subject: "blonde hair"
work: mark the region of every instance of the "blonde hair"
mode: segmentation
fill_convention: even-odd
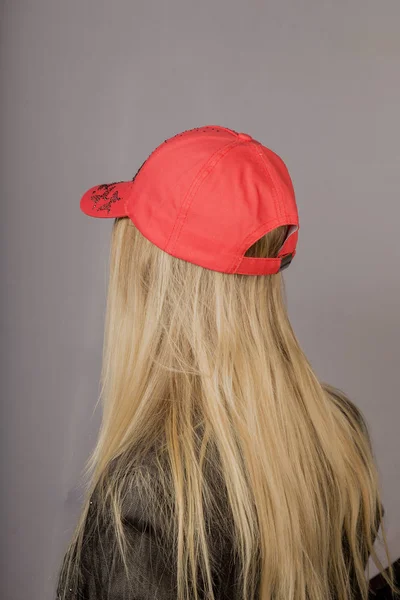
[[[381,522],[382,538],[389,565],[390,559],[382,519],[378,476],[366,424],[359,410],[341,391],[319,382],[295,336],[287,315],[284,284],[281,274],[256,276],[215,272],[171,256],[148,241],[127,218],[117,218],[113,225],[102,375],[103,419],[97,443],[86,470],[90,481],[82,514],[61,569],[61,598],[67,598],[79,578],[79,562],[90,500],[95,489],[99,490],[100,508],[105,507],[118,543],[118,551],[130,576],[121,507],[129,485],[146,483],[151,500],[164,517],[166,535],[171,536],[176,553],[177,600],[197,600],[196,576],[200,573],[210,600],[214,600],[212,568],[217,562],[209,532],[231,541],[238,579],[239,598],[246,600],[322,600],[352,598],[352,586],[357,585],[363,600],[368,598],[368,579],[365,568],[369,554],[395,591],[392,569],[387,576],[373,546]],[[262,237],[247,251],[246,256],[276,257],[287,233],[287,227],[280,227]],[[154,449],[154,478],[146,480],[139,465]]]

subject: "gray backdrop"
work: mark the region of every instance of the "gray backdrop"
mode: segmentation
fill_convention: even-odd
[[[182,130],[205,124],[218,124],[249,133],[280,154],[288,164],[297,193],[301,222],[298,254],[286,275],[291,321],[319,377],[343,388],[364,412],[371,429],[383,490],[392,559],[400,557],[399,372],[399,209],[400,3],[396,0],[320,1],[203,0],[199,1],[67,0],[3,0],[1,16],[1,272],[3,287],[1,316],[2,372],[2,598],[9,600],[52,600],[55,574],[79,511],[81,499],[80,472],[95,441],[99,420],[98,397],[109,241],[112,221],[93,220],[79,212],[79,196],[94,184],[131,178],[152,149],[166,138]]]

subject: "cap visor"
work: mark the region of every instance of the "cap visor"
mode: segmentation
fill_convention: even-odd
[[[80,209],[87,215],[98,218],[114,218],[127,216],[126,209],[126,201],[129,197],[132,189],[133,181],[123,181],[97,185],[85,192],[80,201]]]

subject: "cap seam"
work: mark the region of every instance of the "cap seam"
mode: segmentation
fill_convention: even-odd
[[[270,180],[273,188],[274,194],[274,200],[275,208],[277,213],[281,217],[286,216],[282,212],[281,207],[278,201],[278,192],[276,184],[271,174],[271,172],[267,165],[265,157],[259,147],[262,145],[259,142],[253,141],[252,146],[257,155],[261,158],[261,161]]]
[[[211,127],[209,126],[205,126],[203,127],[195,127],[176,134],[172,135],[159,144],[154,148],[143,162],[139,170],[145,167],[148,162],[150,158],[152,158],[165,148],[165,144],[169,143],[172,144],[173,142],[178,140],[178,138],[186,133],[190,133],[204,128],[205,127]]]
[[[207,128],[215,127],[230,133],[234,135],[234,140],[237,141],[237,132],[228,128],[222,126],[214,125],[208,125],[200,127],[195,127],[173,135],[166,139],[153,149],[144,161],[131,181],[133,185],[140,171],[145,170],[151,159],[153,159],[161,151],[165,149],[165,144],[169,143],[173,146],[173,142],[177,142],[179,137],[186,133],[190,133],[201,130]],[[134,187],[132,184],[131,192],[128,199],[124,203],[125,212],[128,213],[128,200],[130,200],[133,194]],[[168,246],[169,240],[168,241],[166,247]],[[193,184],[196,182],[194,180]]]
[[[176,246],[180,237],[182,229],[187,217],[191,205],[202,184],[211,173],[222,158],[226,156],[232,149],[238,146],[241,142],[235,138],[232,142],[219,149],[211,155],[206,162],[200,169],[193,181],[182,202],[181,207],[176,218],[175,223],[165,246],[165,250],[167,249],[176,230],[176,236],[172,246],[169,248],[170,252],[175,251]],[[184,210],[185,212],[183,218],[179,224],[178,222]],[[200,177],[204,175],[202,179]]]

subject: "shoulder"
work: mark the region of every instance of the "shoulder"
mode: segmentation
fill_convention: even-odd
[[[367,440],[370,446],[371,444],[369,429],[365,418],[359,407],[340,389],[323,382],[322,387],[332,401],[348,419],[353,427],[357,428],[357,432],[362,434]]]
[[[121,481],[121,464],[114,460],[109,467],[100,485],[95,488],[90,497],[90,507],[88,511],[82,549],[82,570],[89,600],[99,600],[95,590],[108,589],[112,600],[119,598],[121,593],[132,599],[140,598],[144,600],[157,597],[165,599],[174,598],[173,591],[175,585],[174,564],[174,549],[168,530],[166,505],[161,494],[157,470],[151,461],[144,462],[124,474]]]
[[[321,385],[331,399],[347,418],[357,434],[365,439],[368,445],[371,459],[373,460],[373,454],[371,438],[368,425],[366,419],[361,410],[342,390],[325,383]],[[381,515],[384,516],[385,511],[383,505],[379,502],[377,502],[376,515],[376,527],[378,528],[381,521]]]
[[[154,543],[159,543],[165,545],[171,545],[174,508],[173,495],[171,489],[171,484],[165,465],[157,454],[153,451],[140,458],[125,456],[118,457],[110,462],[103,475],[90,497],[92,520],[104,527],[108,528],[110,535],[125,537],[127,539],[139,532],[152,537]]]

